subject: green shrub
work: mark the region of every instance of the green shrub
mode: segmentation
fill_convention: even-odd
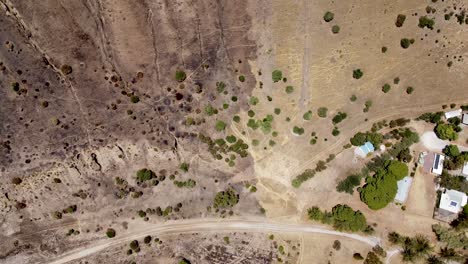
[[[282,71],[278,70],[274,70],[272,73],[272,78],[273,82],[276,82],[274,83],[281,81],[283,78]]]
[[[398,27],[402,27],[406,19],[406,16],[402,14],[399,14],[397,17],[395,24]]]
[[[438,123],[440,124],[437,124],[434,130],[434,131],[439,138],[443,140],[449,140],[451,141],[456,140],[458,139],[458,135],[454,128],[454,126],[450,124]]]
[[[351,194],[353,194],[354,190],[355,187],[360,185],[361,177],[361,175],[349,175],[348,177],[343,180],[339,182],[336,188],[338,192],[345,192]]]
[[[295,126],[293,128],[293,133],[297,135],[302,135],[304,132],[304,128],[299,127]]]
[[[114,229],[110,228],[108,228],[106,232],[106,236],[109,238],[111,238],[115,237],[116,233],[116,231]]]
[[[323,212],[317,207],[313,207],[308,209],[308,215],[309,219],[317,221],[321,221],[322,223],[329,224],[333,225],[334,228],[341,231],[349,231],[353,232],[364,231],[367,227],[366,219],[363,214],[359,211],[354,211],[350,206],[338,204],[332,208],[331,214],[327,212]]]
[[[384,46],[384,47],[381,48],[381,52],[384,53],[386,53],[388,49],[388,48]]]
[[[226,123],[222,121],[218,120],[217,122],[216,120],[215,126],[215,130],[219,132],[224,131],[226,127]]]
[[[255,116],[255,112],[253,110],[249,110],[247,113],[249,117],[254,117]]]
[[[393,81],[393,83],[397,85],[398,83],[399,85],[400,79],[399,77],[395,77]]]
[[[364,74],[361,69],[355,69],[353,72],[353,77],[354,79],[358,79],[362,78],[363,74]]]
[[[325,22],[329,22],[333,20],[334,18],[334,13],[333,13],[329,11],[328,11],[324,14],[323,18]]]
[[[239,123],[241,119],[240,120],[240,116],[236,115],[233,117],[233,121],[237,123]]]
[[[333,117],[332,122],[335,124],[337,124],[341,122],[345,119],[347,118],[347,114],[343,112],[339,112]]]
[[[321,107],[319,108],[318,108],[317,112],[318,116],[322,118],[326,118],[327,116],[328,109],[325,107]]]
[[[249,100],[249,104],[254,106],[258,104],[259,103],[259,99],[257,97],[253,96],[251,96]]]
[[[350,98],[351,103],[352,102],[355,102],[357,100],[357,96],[353,94]]]
[[[238,78],[240,82],[245,82],[245,76],[241,75],[238,77]]]
[[[340,27],[338,25],[334,25],[332,28],[332,33],[334,34],[338,34],[340,31]]]
[[[411,43],[410,39],[406,38],[402,38],[404,39],[401,39],[400,43],[401,47],[405,49],[410,48],[408,47],[412,44]]]
[[[175,80],[179,82],[181,82],[185,81],[186,77],[187,77],[185,72],[183,71],[178,70],[177,72],[176,70],[175,76]]]
[[[308,110],[310,111],[307,111],[307,112],[303,114],[303,119],[306,120],[311,120],[312,116],[312,111]]]
[[[414,88],[412,87],[407,87],[406,92],[408,94],[412,94],[414,92]]]
[[[214,199],[214,203],[213,206],[215,208],[230,208],[234,206],[238,203],[239,199],[239,195],[231,188],[224,190],[217,193]]]
[[[275,108],[274,111],[275,114],[278,115],[281,113],[281,109],[279,108]]]
[[[184,172],[188,172],[189,168],[189,164],[184,162],[180,164],[179,169],[183,171]]]
[[[136,179],[140,182],[142,182],[147,181],[152,179],[156,176],[154,172],[153,171],[146,168],[144,168],[142,169],[137,171],[136,175]]]
[[[290,94],[294,92],[294,87],[292,86],[286,86],[285,91],[287,94]]]
[[[431,19],[426,16],[422,16],[419,18],[419,22],[418,26],[421,28],[425,28],[426,27],[432,30],[435,24],[435,23],[434,19]]]
[[[387,83],[383,85],[382,88],[382,92],[387,93],[390,91],[391,87],[388,83]]]
[[[132,95],[130,98],[131,102],[134,103],[138,103],[140,100],[138,96]]]
[[[20,90],[20,86],[18,82],[14,82],[11,84],[11,88],[12,86],[13,91],[18,92]]]
[[[69,65],[62,65],[61,68],[61,72],[66,75],[68,75],[72,73],[72,67]]]

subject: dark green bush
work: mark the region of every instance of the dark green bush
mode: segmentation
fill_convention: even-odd
[[[334,18],[334,13],[333,13],[329,11],[328,11],[324,14],[323,18],[325,22],[329,22],[333,20]]]
[[[176,81],[181,82],[185,81],[186,77],[187,77],[185,72],[183,71],[178,70],[177,72],[176,70],[175,77]]]

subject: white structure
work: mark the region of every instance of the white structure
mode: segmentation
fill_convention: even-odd
[[[375,151],[374,147],[372,143],[368,141],[364,145],[360,146],[355,149],[355,154],[363,158],[367,157],[368,154],[371,153]]]
[[[432,167],[432,171],[434,174],[441,175],[442,173],[443,167],[443,163],[445,159],[445,156],[440,154],[434,154],[434,161]]]
[[[462,169],[462,175],[466,176],[467,179],[468,177],[468,162],[467,160],[464,164],[463,168]]]
[[[468,125],[468,113],[464,113],[466,114],[463,114],[462,123],[466,125]]]
[[[398,188],[397,195],[396,193],[395,200],[396,202],[403,203],[405,202],[408,196],[411,186],[413,179],[413,178],[408,176],[397,182]]]
[[[445,118],[447,119],[455,117],[460,117],[462,114],[462,109],[460,109],[456,110],[447,112],[445,112]]]
[[[454,190],[446,190],[441,196],[440,205],[439,203],[439,208],[450,212],[456,214],[458,214],[467,203],[467,196],[465,193]]]

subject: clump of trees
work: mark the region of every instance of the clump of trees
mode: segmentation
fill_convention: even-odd
[[[297,135],[302,135],[304,132],[304,128],[296,126],[294,126],[293,129],[293,133]]]
[[[434,19],[431,19],[426,16],[422,16],[419,18],[419,22],[418,26],[421,28],[425,28],[426,27],[432,30],[435,24],[435,23]]]
[[[338,124],[339,123],[345,119],[347,118],[347,114],[344,112],[339,112],[333,117],[332,121],[334,124]]]
[[[313,178],[316,173],[316,171],[311,169],[307,169],[302,173],[297,176],[296,177],[292,182],[292,186],[296,188],[300,187],[301,184],[309,179]]]
[[[341,231],[362,232],[366,230],[368,226],[367,225],[365,216],[359,211],[355,211],[347,205],[338,204],[332,208],[331,212],[326,211],[322,212],[318,207],[312,207],[308,209],[308,216],[310,220],[320,221],[321,223],[332,225],[336,229]]]
[[[465,178],[465,177],[460,175],[458,176],[451,175],[445,170],[443,170],[442,174],[441,174],[439,182],[440,186],[447,189],[451,189],[463,192],[468,193],[468,182]]]
[[[393,201],[397,191],[397,182],[409,174],[407,165],[399,161],[393,160],[387,160],[382,167],[377,169],[375,175],[366,178],[366,185],[360,189],[360,197],[363,202],[367,204],[370,209],[377,210],[384,208],[391,202]]]
[[[463,166],[465,161],[468,161],[468,152],[464,151],[465,152],[460,152],[457,145],[447,145],[443,150],[443,152],[447,157],[444,162],[444,167],[448,169],[449,170],[455,170],[459,169]]]
[[[413,238],[401,235],[395,232],[390,232],[388,238],[391,243],[399,245],[403,248],[401,253],[404,261],[414,262],[414,261],[422,259],[427,258],[433,249],[432,245],[430,243],[429,239],[422,235],[417,235]]]
[[[374,147],[378,146],[382,143],[383,137],[381,134],[373,132],[367,132],[365,133],[359,132],[353,136],[350,140],[351,144],[355,146],[360,146],[364,144],[368,141],[372,143]]]
[[[426,122],[435,124],[441,121],[444,114],[443,112],[438,112],[432,113],[428,112],[430,113],[425,113],[419,116],[416,120],[419,121],[421,120]]]
[[[230,188],[226,189],[226,190],[218,192],[215,196],[213,206],[215,208],[230,208],[236,205],[239,201],[239,196],[235,191],[234,189]]]
[[[362,176],[361,174],[355,174],[347,176],[344,180],[343,180],[339,182],[336,188],[338,192],[345,192],[351,194],[353,194],[354,190],[355,187],[359,186],[361,182]]]
[[[440,123],[435,126],[434,131],[438,137],[439,138],[443,140],[448,140],[453,141],[458,139],[458,135],[457,130],[461,130],[462,129],[453,124]]]

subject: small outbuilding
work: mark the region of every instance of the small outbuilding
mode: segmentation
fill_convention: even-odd
[[[397,193],[395,197],[395,201],[400,203],[404,203],[407,199],[412,183],[413,179],[413,178],[408,176],[397,182],[398,188]]]
[[[462,113],[462,109],[460,109],[456,110],[447,112],[445,112],[445,118],[448,119],[456,117],[461,117]]]
[[[462,169],[462,175],[464,175],[467,179],[468,177],[468,161],[465,161],[464,165]]]
[[[375,149],[372,143],[368,141],[363,145],[360,146],[355,149],[355,154],[359,156],[364,158],[370,153],[375,151]]]
[[[443,165],[445,158],[445,156],[441,154],[436,154],[438,153],[434,154],[434,161],[432,167],[432,173],[433,173],[437,175],[441,175],[443,170]]]
[[[464,113],[462,119],[462,123],[466,125],[468,125],[468,113]]]

